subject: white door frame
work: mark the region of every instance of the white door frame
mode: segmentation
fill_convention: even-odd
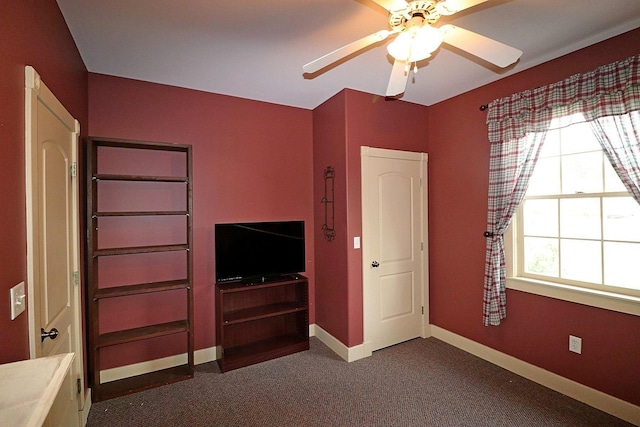
[[[368,162],[370,157],[377,157],[421,161],[422,165],[421,218],[420,238],[423,243],[423,255],[422,270],[419,275],[422,285],[422,296],[423,316],[421,337],[426,338],[430,336],[429,323],[429,300],[428,233],[428,153],[422,153],[361,146],[361,172],[362,180],[361,184],[362,194],[362,227],[363,240],[362,249],[363,305],[365,300],[372,298],[369,291],[371,287],[365,285],[369,270],[368,261],[374,257],[368,251],[367,238],[376,231],[367,229],[367,224],[371,223],[367,216],[368,211],[367,207],[370,202],[370,196],[366,191],[369,187],[365,180],[369,167]],[[367,312],[363,309],[363,349],[364,357],[372,356],[371,332],[367,330]]]
[[[35,300],[34,296],[40,294],[35,292],[34,285],[39,274],[37,237],[38,223],[38,202],[36,198],[38,193],[34,188],[37,184],[38,169],[35,163],[37,154],[37,103],[40,98],[68,128],[73,129],[72,161],[77,165],[78,157],[78,142],[80,131],[80,123],[74,119],[41,80],[39,74],[30,66],[25,66],[25,164],[26,210],[27,264],[27,282],[28,296],[27,300],[28,314],[30,359],[41,357],[40,334],[40,320],[37,308],[39,302]],[[83,409],[85,403],[84,380],[84,366],[81,312],[81,293],[78,276],[73,295],[74,309],[72,319],[76,326],[73,340],[76,353],[74,360],[75,370],[80,377],[82,391],[78,396],[79,411]],[[75,272],[80,272],[79,217],[79,194],[78,179],[74,179],[72,195],[74,225],[72,229],[73,253],[73,268]]]

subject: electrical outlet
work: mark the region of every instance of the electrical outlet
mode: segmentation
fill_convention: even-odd
[[[25,283],[22,282],[10,289],[11,313],[11,320],[13,320],[20,314],[25,311],[26,305]]]
[[[579,337],[575,337],[577,336],[570,335],[569,338],[569,350],[574,353],[581,354],[582,348],[582,339]]]

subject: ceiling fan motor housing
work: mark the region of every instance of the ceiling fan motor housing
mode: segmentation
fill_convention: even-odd
[[[389,21],[392,30],[401,30],[405,27],[409,27],[417,24],[420,25],[424,23],[427,23],[431,25],[437,22],[441,15],[436,8],[438,1],[426,0],[416,0],[408,3],[406,8],[399,10],[390,12]]]

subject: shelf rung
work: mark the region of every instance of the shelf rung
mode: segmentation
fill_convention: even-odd
[[[183,380],[188,379],[193,377],[193,368],[186,364],[174,367],[109,382],[94,385],[93,389],[96,396],[96,401],[101,401],[128,394],[139,391],[145,390]]]
[[[116,297],[149,293],[183,289],[189,289],[190,285],[188,279],[184,279],[178,280],[157,282],[118,286],[98,289],[94,294],[94,301],[99,299]]]
[[[153,182],[188,182],[189,178],[185,176],[155,176],[133,175],[105,174],[96,174],[93,176],[93,180],[98,181],[104,180],[107,181],[130,181]]]
[[[189,214],[188,211],[180,210],[182,211],[128,211],[94,212],[91,217],[106,217],[141,216],[156,216],[160,215],[171,216],[171,215],[178,216],[185,216]]]
[[[286,275],[277,279],[261,282],[250,282],[236,281],[222,282],[217,284],[219,290],[223,293],[244,292],[248,290],[255,290],[267,288],[278,287],[285,285],[290,285],[300,286],[300,280],[303,276],[295,275]]]
[[[274,337],[260,341],[244,345],[233,347],[223,347],[223,358],[217,361],[222,372],[224,372],[260,362],[310,349],[308,336],[296,334],[290,334],[284,336]]]
[[[237,310],[223,314],[224,325],[230,325],[238,323],[246,322],[277,316],[303,311],[307,310],[306,302],[302,301],[297,301],[295,302],[281,303],[255,307],[251,308]]]
[[[143,246],[135,247],[112,248],[98,249],[93,251],[93,257],[114,255],[135,254],[157,252],[168,252],[172,251],[189,250],[189,244],[176,244],[174,245]]]
[[[95,137],[91,137],[91,141],[95,146],[96,148],[103,147],[111,147],[129,149],[140,149],[154,151],[170,151],[186,153],[190,152],[191,148],[191,145],[158,142],[135,141],[120,139],[104,139]]]
[[[122,344],[139,340],[152,338],[174,334],[189,331],[189,322],[186,320],[180,320],[171,322],[136,328],[120,331],[105,333],[100,335],[96,344],[97,347],[102,347]]]

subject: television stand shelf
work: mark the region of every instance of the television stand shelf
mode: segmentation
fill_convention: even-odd
[[[234,282],[216,283],[216,335],[217,343],[221,348],[221,356],[218,362],[221,371],[224,372],[301,351],[309,350],[308,281],[306,277],[296,275],[271,281],[254,283]]]

